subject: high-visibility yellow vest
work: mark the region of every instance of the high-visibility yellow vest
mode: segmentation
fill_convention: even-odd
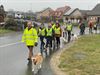
[[[39,29],[39,35],[45,36],[45,28],[43,29]]]
[[[48,29],[46,29],[47,31],[47,36],[52,36],[52,28]]]
[[[53,24],[52,27],[54,30],[56,25],[54,24]]]
[[[67,30],[70,31],[72,30],[72,25],[70,24],[71,25],[67,25]]]
[[[56,28],[55,29],[55,34],[60,34],[60,27]]]
[[[27,46],[34,46],[36,44],[34,43],[38,41],[38,37],[37,32],[35,28],[31,28],[29,31],[27,27],[24,31],[22,38],[22,42],[25,42]]]

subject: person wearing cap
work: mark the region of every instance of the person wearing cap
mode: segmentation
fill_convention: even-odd
[[[66,27],[67,32],[68,36],[68,42],[70,42],[71,37],[72,25],[70,21],[69,21]]]
[[[57,47],[57,49],[60,48],[60,38],[62,35],[62,29],[60,28],[60,24],[58,23],[56,23],[56,26],[54,30],[55,30],[55,35]]]
[[[47,29],[46,30],[46,51],[47,49],[47,48],[50,44],[50,48],[52,48],[52,39],[54,35],[54,31],[51,24],[49,24]],[[51,49],[49,49],[50,51],[49,52],[51,53]]]
[[[33,55],[33,47],[36,46],[37,46],[38,42],[37,44],[38,40],[38,37],[36,29],[32,27],[32,22],[30,21],[28,21],[27,26],[24,31],[22,38],[22,42],[26,42],[25,43],[29,50],[28,56],[28,60],[31,60],[31,58]]]
[[[45,42],[44,41],[46,34],[46,29],[42,23],[38,31],[38,35],[40,38],[40,43],[41,41],[40,47],[40,51],[43,56],[43,53]]]

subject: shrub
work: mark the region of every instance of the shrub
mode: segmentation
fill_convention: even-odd
[[[13,30],[17,30],[18,26],[17,28],[17,22],[12,18],[10,18],[6,21],[5,26],[4,28],[7,29]]]

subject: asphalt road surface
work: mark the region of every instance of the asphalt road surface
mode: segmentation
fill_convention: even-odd
[[[31,71],[32,69],[30,64],[29,66],[27,59],[28,53],[28,49],[23,42],[22,44],[20,40],[21,40],[22,33],[17,33],[15,34],[14,34],[7,36],[0,37],[0,75],[32,75],[32,71]],[[55,75],[52,70],[51,71],[49,60],[50,62],[50,57],[49,57],[44,60],[42,69],[40,73],[38,74],[41,75]],[[39,44],[38,47],[34,49],[34,53],[38,53],[39,51]],[[73,32],[77,34],[78,34],[79,30],[76,28],[75,27]]]
[[[28,50],[26,46],[24,46],[26,45],[20,42],[22,34],[20,33],[16,34],[18,33],[12,35],[5,37],[7,36],[3,37],[0,37],[0,75],[32,75],[32,70],[31,65],[28,64],[27,58],[28,54]],[[49,60],[50,62],[50,57],[49,57],[44,60],[42,69],[40,74],[38,75],[54,75],[51,69],[50,70]],[[35,47],[34,53],[40,52],[39,51],[39,47],[37,47],[36,49]]]

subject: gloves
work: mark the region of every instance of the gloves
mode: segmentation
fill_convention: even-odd
[[[35,46],[39,45],[37,44],[39,43],[35,42]]]

